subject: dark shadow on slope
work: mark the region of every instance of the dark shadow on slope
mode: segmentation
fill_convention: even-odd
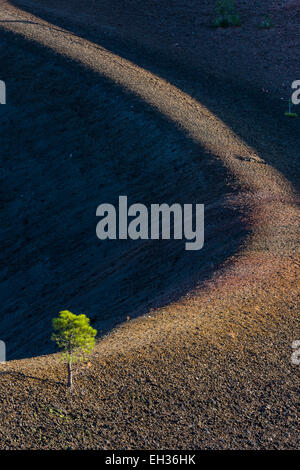
[[[0,108],[1,139],[1,200],[4,225],[2,229],[2,251],[0,338],[7,343],[7,360],[50,353],[55,349],[50,340],[52,319],[62,309],[86,313],[101,334],[120,322],[177,298],[197,283],[208,278],[217,266],[236,252],[247,232],[240,219],[240,211],[227,201],[233,192],[230,179],[222,165],[152,108],[97,74],[45,48],[16,35],[1,31],[1,69],[7,85],[7,105]],[[96,207],[105,201],[117,205],[118,195],[128,195],[129,203],[141,202],[149,206],[153,203],[203,203],[207,204],[204,248],[198,252],[184,251],[184,241],[99,241],[96,237]]]
[[[40,23],[32,21],[16,20],[0,20],[0,26],[2,22],[2,24],[4,24],[9,23],[7,24],[14,23],[21,23],[31,25],[35,25],[40,27],[41,26]],[[51,27],[51,30],[59,32],[64,32],[64,30],[59,28]]]
[[[56,25],[67,29],[77,35],[94,42],[146,69],[164,78],[199,101],[206,106],[248,144],[254,148],[264,160],[282,173],[295,187],[299,190],[300,120],[290,120],[285,117],[286,103],[281,101],[279,95],[266,94],[258,87],[254,88],[247,82],[228,76],[217,76],[211,71],[198,64],[192,49],[189,50],[185,38],[197,30],[197,26],[209,25],[214,9],[212,4],[209,16],[203,17],[201,4],[192,0],[183,5],[151,1],[142,2],[134,1],[115,1],[113,9],[107,0],[99,0],[97,3],[87,0],[82,11],[82,2],[72,1],[72,5],[65,0],[48,0],[40,3],[41,7],[29,5],[25,0],[15,0],[11,3]],[[171,36],[175,41],[186,44],[184,51],[175,47],[164,48],[159,44],[154,42],[156,49],[146,47],[144,43],[145,36],[127,39],[122,31],[129,31],[145,18],[155,26],[153,30],[161,33],[167,43]],[[260,8],[259,2],[255,3],[255,10]],[[86,18],[87,25],[83,25],[82,17]],[[58,17],[55,10],[63,12]],[[274,67],[274,76],[278,73]],[[230,64],[231,58],[229,53],[228,58]],[[258,57],[257,60],[266,60]]]
[[[23,381],[25,379],[29,379],[40,382],[44,384],[53,385],[56,387],[57,385],[61,385],[65,386],[65,383],[49,379],[46,379],[22,373],[23,372],[13,371],[8,371],[10,370],[6,371],[0,372],[0,378],[3,374],[3,376],[10,376],[17,380],[19,379]]]

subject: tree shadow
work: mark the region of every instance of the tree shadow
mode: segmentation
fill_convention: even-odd
[[[22,380],[26,379],[30,379],[35,380],[44,384],[53,385],[67,385],[63,382],[61,382],[53,380],[47,378],[47,379],[26,374],[16,371],[11,371],[7,370],[9,371],[4,371],[0,372],[0,377],[8,375],[16,379],[22,379]]]
[[[40,27],[41,26],[40,23],[32,21],[16,20],[0,20],[0,24],[3,23],[3,24],[10,23],[19,23],[23,24],[36,25]],[[53,27],[49,28],[54,31],[63,32],[64,32],[64,30],[59,28]]]

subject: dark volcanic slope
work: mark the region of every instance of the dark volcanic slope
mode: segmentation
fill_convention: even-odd
[[[4,256],[3,303],[5,307],[1,329],[11,357],[50,352],[49,336],[50,320],[59,309],[66,308],[87,312],[101,329],[177,297],[196,282],[207,278],[215,267],[235,252],[245,234],[245,225],[236,209],[242,209],[247,216],[246,202],[240,201],[230,202],[231,187],[227,172],[221,162],[212,158],[211,151],[215,152],[218,145],[229,154],[250,152],[218,143],[217,132],[206,142],[206,123],[197,124],[198,115],[187,124],[184,115],[174,102],[174,116],[170,115],[168,99],[160,92],[163,111],[167,118],[153,108],[156,97],[150,98],[151,107],[143,102],[143,71],[132,82],[142,100],[130,93],[130,78],[126,79],[127,92],[97,74],[102,71],[100,63],[95,73],[79,64],[62,58],[35,44],[2,32],[5,44],[1,58],[9,92],[9,104],[3,110],[2,150],[4,165],[3,200],[8,202],[5,206]],[[180,242],[99,242],[95,235],[95,208],[102,202],[116,203],[119,194],[129,195],[129,203],[183,202],[206,203],[206,247],[198,253],[187,253]],[[192,75],[190,68],[185,82],[176,74],[175,83],[197,95],[243,136],[247,136],[262,157],[294,181],[296,176],[295,126],[268,119],[263,115],[249,112],[249,105],[256,109],[262,99],[238,83],[221,81],[202,71],[200,75]],[[36,41],[36,33],[42,43],[48,41],[62,53],[79,61],[81,52],[87,66],[94,62],[93,53],[102,59],[101,49],[82,41],[74,55],[68,43],[68,34],[64,34],[59,25],[66,25],[85,36],[83,24],[75,9],[69,20],[62,17],[66,4],[57,10],[51,1],[46,11],[59,26],[37,25],[38,17],[28,17],[25,27],[16,20],[17,16],[4,17],[2,25],[25,33]],[[85,13],[86,32],[97,37],[95,18],[88,2]],[[98,38],[116,45],[129,55],[123,37],[106,37],[100,25]],[[32,321],[32,339],[24,344],[19,320]],[[272,149],[254,133],[255,127],[267,126],[272,140]],[[173,71],[172,61],[166,62],[159,56],[161,74],[171,78]],[[109,73],[109,59],[103,70],[106,75],[123,85],[117,71]],[[288,148],[290,161],[274,158],[275,152],[282,154]],[[135,57],[141,62],[142,52],[140,43]],[[12,41],[15,49],[13,58],[10,52]],[[26,8],[32,8],[31,2],[24,2]],[[147,52],[145,61],[152,59]],[[274,113],[280,111],[275,103]],[[37,316],[40,323],[34,327]],[[166,12],[165,24],[169,25]],[[117,64],[117,57],[110,59]],[[219,94],[222,85],[222,101]]]
[[[62,308],[87,313],[101,330],[145,308],[163,302],[162,293],[167,300],[183,290],[184,285],[207,277],[214,266],[234,252],[244,234],[236,210],[230,208],[225,199],[230,193],[225,169],[197,144],[147,105],[91,72],[35,45],[2,32],[1,69],[8,86],[8,105],[1,108],[2,205],[5,224],[3,231],[1,302],[3,307],[0,323],[1,338],[7,342],[9,358],[51,352],[49,339],[52,317]],[[118,195],[128,195],[129,203],[206,203],[206,247],[198,252],[185,252],[184,242],[120,241],[101,243],[96,237],[96,207],[103,202],[117,204]]]

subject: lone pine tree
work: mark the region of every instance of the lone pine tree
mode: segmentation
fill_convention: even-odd
[[[67,310],[65,310],[60,312],[59,316],[53,319],[53,327],[55,332],[52,335],[52,340],[55,341],[58,347],[62,352],[62,358],[66,361],[68,370],[68,387],[72,388],[73,384],[73,374],[72,365],[76,362],[85,360],[87,355],[92,351],[95,345],[95,338],[98,331],[90,326],[90,319],[84,314],[77,315]]]

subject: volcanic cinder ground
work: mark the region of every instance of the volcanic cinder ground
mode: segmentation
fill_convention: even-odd
[[[235,1],[243,22],[241,28],[211,29],[215,2],[135,0],[90,0],[0,0],[0,79],[7,83],[7,104],[0,107],[1,141],[1,169],[2,249],[0,338],[7,343],[8,362],[0,368],[0,449],[299,449],[299,365],[291,364],[292,342],[300,338],[299,317],[299,190],[300,120],[284,117],[293,81],[299,79],[300,40],[299,35],[300,8],[295,1]],[[96,207],[103,202],[117,203],[119,195],[127,195],[130,203],[205,203],[205,245],[199,252],[184,251],[184,241],[126,240],[102,242],[96,238]],[[88,365],[77,372],[73,392],[66,390],[65,368],[50,342],[52,318],[63,308],[88,315],[99,332],[98,343]],[[268,31],[257,27],[269,12],[274,26]]]

